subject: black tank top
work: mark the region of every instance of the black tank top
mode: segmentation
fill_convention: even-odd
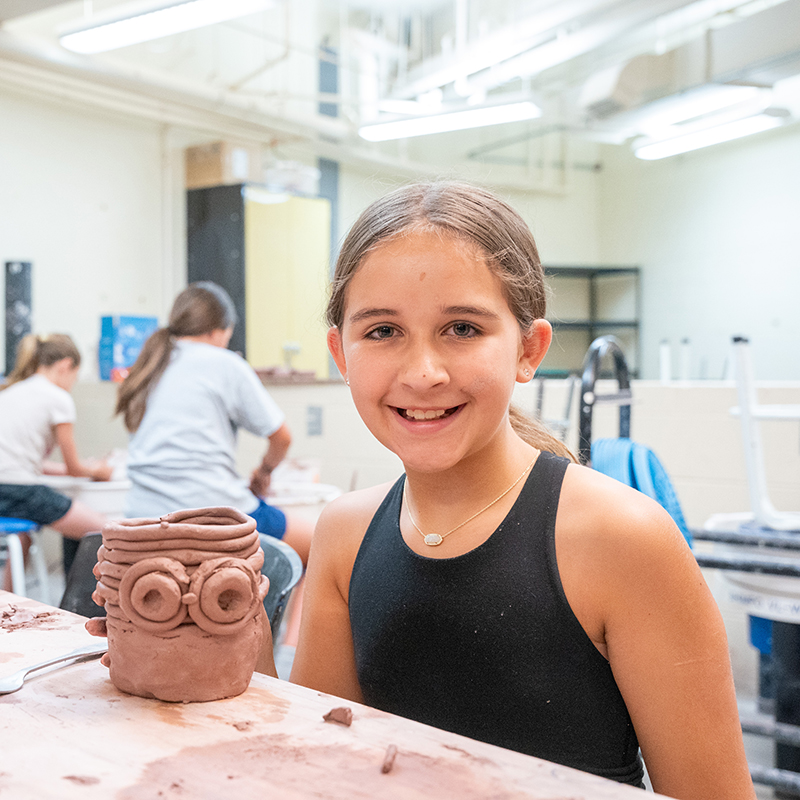
[[[403,541],[399,526],[404,476],[392,488],[370,523],[355,561],[349,589],[349,608],[358,678],[366,704],[446,730],[640,787],[643,773],[635,731],[609,665],[585,633],[566,600],[557,568],[555,552],[555,518],[567,460],[543,452],[536,462],[514,507],[489,539],[471,552],[449,559],[433,559],[416,554]]]

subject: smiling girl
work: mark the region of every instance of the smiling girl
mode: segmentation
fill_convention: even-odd
[[[563,444],[509,407],[515,384],[530,381],[550,345],[543,276],[534,240],[521,218],[507,204],[482,189],[453,182],[403,187],[366,209],[341,248],[329,308],[329,348],[371,433],[402,460],[406,473],[395,483],[346,495],[327,507],[317,526],[309,564],[303,619],[291,680],[468,736],[641,787],[643,776],[640,747],[655,791],[684,800],[743,800],[754,796],[743,749],[724,629],[716,606],[684,538],[665,511],[647,497],[571,460]]]

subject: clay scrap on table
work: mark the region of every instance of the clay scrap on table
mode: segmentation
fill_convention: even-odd
[[[353,717],[352,710],[348,707],[335,707],[322,716],[326,722],[335,722],[347,726],[351,725]]]
[[[395,759],[397,755],[397,747],[391,743],[387,748],[383,763],[380,771],[385,774],[389,773],[393,768]]]
[[[7,632],[27,628],[53,628],[63,624],[63,617],[60,611],[39,611],[14,605],[10,605],[0,613],[0,630]]]
[[[177,702],[207,701],[240,695],[249,685],[262,644],[263,630],[260,613],[269,582],[260,572],[264,558],[254,520],[229,506],[177,511],[157,519],[129,519],[106,523],[94,573],[98,583],[92,599],[105,606],[110,678],[119,689],[131,694]]]

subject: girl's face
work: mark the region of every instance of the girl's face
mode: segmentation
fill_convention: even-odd
[[[70,367],[67,373],[66,379],[67,385],[67,391],[71,392],[74,386],[77,381],[80,370],[79,365],[76,365],[70,358]]]
[[[500,279],[492,273],[476,246],[429,231],[407,233],[384,244],[367,256],[348,285],[343,326],[329,330],[329,346],[340,371],[348,379],[356,408],[375,437],[400,457],[408,470],[435,471],[448,468],[477,453],[509,432],[508,409],[515,381],[528,382],[545,353],[550,340],[550,325],[539,319],[525,338],[505,299]]]

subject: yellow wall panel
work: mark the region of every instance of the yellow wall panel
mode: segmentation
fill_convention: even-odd
[[[284,363],[284,344],[291,342],[300,345],[300,352],[292,358],[292,366],[297,369],[315,371],[318,378],[329,377],[329,363],[325,337],[326,327],[323,317],[327,296],[330,250],[330,202],[321,198],[289,197],[283,202],[267,203],[245,198],[245,246],[246,344],[249,363],[256,368],[276,366]]]

